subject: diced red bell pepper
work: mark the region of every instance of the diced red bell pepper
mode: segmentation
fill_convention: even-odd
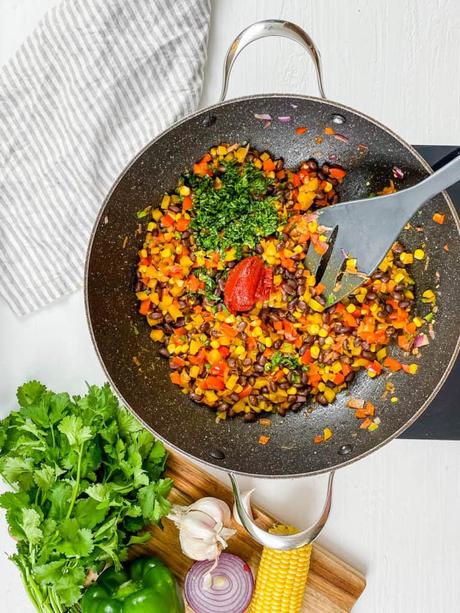
[[[225,389],[225,383],[223,378],[219,376],[212,376],[210,375],[205,379],[204,384],[204,388],[210,390],[218,390],[220,391]]]

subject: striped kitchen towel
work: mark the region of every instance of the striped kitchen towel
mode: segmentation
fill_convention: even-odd
[[[0,71],[0,293],[15,312],[23,316],[81,287],[87,244],[94,221],[105,196],[121,171],[139,150],[166,127],[196,108],[201,91],[210,16],[210,0],[64,0],[52,9],[11,60]]]

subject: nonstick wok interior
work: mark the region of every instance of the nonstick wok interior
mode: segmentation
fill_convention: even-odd
[[[383,398],[387,379],[383,376],[371,379],[361,371],[347,391],[340,393],[334,404],[325,407],[317,406],[281,417],[273,414],[269,443],[264,446],[258,444],[260,433],[268,433],[257,423],[247,423],[238,418],[216,423],[214,413],[208,408],[194,404],[169,381],[169,363],[158,355],[158,348],[149,338],[150,327],[137,311],[136,297],[132,285],[138,250],[143,243],[144,227],[140,228],[135,213],[149,205],[157,206],[164,192],[174,188],[178,175],[186,171],[215,143],[248,141],[259,150],[269,150],[277,157],[283,157],[287,167],[294,167],[311,156],[326,162],[332,153],[334,162],[343,165],[349,171],[340,191],[342,200],[358,198],[383,188],[393,178],[392,169],[396,165],[405,172],[405,179],[397,184],[401,188],[411,186],[428,174],[428,167],[415,151],[388,130],[355,111],[313,98],[295,96],[267,95],[239,99],[217,105],[196,114],[174,126],[145,148],[124,173],[105,202],[95,226],[87,261],[86,291],[88,319],[99,356],[110,380],[125,402],[144,423],[170,445],[200,460],[228,470],[260,476],[299,476],[326,471],[362,457],[397,435],[421,414],[444,380],[457,355],[460,324],[458,316],[458,287],[460,252],[458,219],[448,197],[439,194],[412,219],[413,229],[402,233],[401,240],[410,251],[424,243],[427,261],[414,263],[417,301],[424,290],[434,288],[439,273],[439,292],[434,339],[422,351],[417,376],[399,372],[392,376],[398,403]],[[360,431],[353,411],[345,407],[348,393],[375,403],[381,426],[374,432]],[[312,438],[328,426],[334,435],[327,443],[314,444]],[[349,138],[348,142],[323,134],[327,124]],[[254,113],[269,113],[274,119],[271,126],[265,129]],[[444,226],[434,223],[431,218],[436,211],[446,215]],[[334,125],[331,120],[336,113],[343,116],[346,123]],[[292,115],[291,123],[279,123],[276,117]],[[304,136],[294,133],[297,126],[308,126]],[[414,226],[422,226],[426,232],[417,232]]]

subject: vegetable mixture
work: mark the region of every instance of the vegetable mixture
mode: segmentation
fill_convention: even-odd
[[[213,148],[185,175],[180,178],[174,191],[164,196],[158,208],[148,208],[138,214],[139,218],[149,216],[144,244],[139,253],[137,292],[140,311],[152,328],[150,338],[163,344],[159,353],[170,360],[171,381],[196,402],[215,409],[219,420],[239,414],[250,422],[260,413],[297,411],[309,400],[326,405],[351,383],[357,371],[365,370],[371,379],[386,371],[401,370],[415,375],[417,364],[402,364],[387,353],[392,343],[409,352],[424,320],[412,316],[414,282],[409,267],[415,257],[396,242],[372,277],[344,301],[330,307],[322,286],[303,264],[310,243],[322,255],[328,248],[313,211],[339,202],[339,188],[347,173],[343,168],[309,158],[296,170],[285,169],[283,161],[247,146],[223,144]],[[357,262],[350,256],[346,261],[346,270],[357,273]],[[425,302],[434,303],[434,293],[426,292]],[[414,254],[417,260],[424,257],[423,252]]]

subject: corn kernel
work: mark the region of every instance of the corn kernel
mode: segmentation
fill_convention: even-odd
[[[392,396],[391,398],[391,402],[393,403],[397,403],[398,402],[398,398],[396,396]]]
[[[181,185],[179,189],[179,194],[182,196],[189,196],[191,191],[189,187],[184,185]]]
[[[272,339],[269,337],[265,337],[264,342],[265,346],[268,348],[272,347],[273,343]]]
[[[319,346],[315,345],[313,345],[310,350],[311,354],[311,356],[315,359],[317,359],[320,353],[320,349]]]
[[[325,441],[329,440],[332,436],[332,432],[327,426],[323,431],[323,440]]]
[[[255,326],[252,332],[253,336],[257,337],[261,335],[262,334],[262,330],[260,326]]]
[[[167,209],[169,206],[171,199],[171,197],[167,194],[165,194],[162,200],[160,205],[162,209]]]
[[[226,388],[230,390],[234,390],[233,389],[237,383],[238,379],[238,375],[236,374],[234,374],[230,376],[226,382]]]
[[[421,249],[416,249],[413,254],[416,259],[419,260],[423,260],[425,256],[425,252]]]
[[[348,313],[353,313],[356,309],[355,305],[350,303],[351,304],[347,305],[346,309]]]
[[[403,264],[412,264],[413,262],[413,255],[410,253],[404,252],[400,254],[400,259]]]
[[[323,328],[321,328],[318,333],[319,336],[323,338],[326,338],[328,335],[328,331]]]
[[[155,341],[162,341],[164,337],[164,333],[163,330],[159,329],[154,329],[156,330],[152,330],[150,334],[150,338]]]
[[[238,345],[234,351],[235,355],[240,357],[244,355],[245,355],[246,352],[243,346],[241,344],[239,347]]]
[[[378,424],[377,424],[373,422],[373,423],[369,425],[368,430],[369,432],[376,431],[374,430],[378,429]]]
[[[418,369],[418,365],[414,363],[413,363],[408,366],[408,370],[409,374],[415,375],[417,373]]]
[[[319,325],[315,323],[308,326],[308,333],[311,335],[317,335],[320,329]]]
[[[417,327],[421,327],[424,323],[424,321],[419,317],[415,317],[413,318],[413,322]]]
[[[311,308],[315,311],[319,312],[323,312],[325,308],[324,306],[320,304],[317,300],[313,299],[311,299],[309,303],[310,308]]]
[[[297,393],[297,389],[293,386],[292,386],[287,389],[287,394],[290,395],[295,395]]]
[[[323,393],[329,403],[333,402],[336,396],[335,392],[330,388],[328,387],[326,387]]]

